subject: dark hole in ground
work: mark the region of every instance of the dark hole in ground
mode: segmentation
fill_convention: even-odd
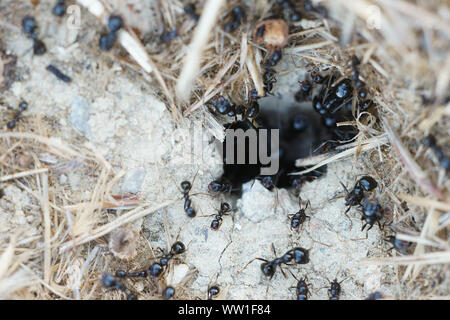
[[[231,122],[225,125],[225,129],[242,129],[246,132],[252,130],[268,129],[267,143],[270,155],[270,130],[279,128],[279,151],[273,155],[279,158],[279,170],[274,176],[260,176],[260,170],[263,166],[259,158],[256,164],[249,164],[250,139],[245,139],[246,164],[237,164],[237,141],[235,137],[234,165],[224,156],[224,175],[218,180],[232,183],[232,193],[240,196],[242,184],[257,178],[267,189],[280,188],[294,188],[299,191],[302,184],[321,177],[327,170],[326,165],[302,176],[288,174],[300,171],[307,167],[295,167],[295,160],[331,151],[342,142],[350,140],[357,134],[357,129],[351,126],[337,127],[337,122],[354,120],[351,110],[353,95],[353,89],[350,85],[351,94],[332,104],[328,112],[319,112],[317,105],[319,100],[325,105],[340,93],[337,86],[345,81],[350,84],[350,79],[344,79],[331,86],[332,81],[328,81],[328,84],[318,85],[307,98],[297,96],[295,102],[293,97],[289,97],[287,102],[279,97],[273,96],[259,99],[261,110],[257,119],[253,121],[248,119]],[[252,142],[259,144],[260,134],[256,134],[257,140]],[[225,156],[227,138],[222,147]]]

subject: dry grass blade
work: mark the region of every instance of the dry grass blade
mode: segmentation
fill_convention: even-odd
[[[149,208],[143,209],[145,208],[140,207],[127,213],[123,215],[111,222],[95,229],[88,235],[84,235],[80,236],[61,245],[59,252],[62,253],[69,249],[91,241],[103,236],[109,233],[113,230],[123,225],[134,221],[154,212],[162,209],[174,203],[176,200],[170,200]]]
[[[428,179],[426,174],[418,165],[414,160],[408,150],[404,147],[396,133],[393,130],[386,119],[383,119],[382,122],[391,142],[399,157],[405,167],[411,176],[422,189],[430,194],[435,196],[442,200],[446,199],[445,198],[444,194]]]
[[[441,251],[437,252],[427,253],[415,256],[405,256],[389,258],[373,258],[362,260],[360,264],[374,264],[374,265],[378,264],[401,265],[412,265],[410,264],[418,265],[441,264],[446,264],[450,263],[450,251]]]
[[[188,50],[188,55],[187,55],[179,78],[177,83],[176,90],[177,95],[182,101],[187,101],[190,96],[193,85],[198,73],[202,59],[202,56],[204,49],[210,38],[210,35],[216,23],[219,11],[224,2],[223,0],[208,0],[205,5],[194,35]]]
[[[412,204],[430,209],[434,208],[435,209],[445,212],[449,212],[450,210],[450,203],[446,202],[442,202],[422,197],[415,196],[411,196],[406,194],[400,194],[398,195],[399,199],[400,199]]]
[[[38,174],[40,173],[44,173],[48,172],[48,168],[43,168],[39,169],[35,169],[27,171],[21,172],[14,174],[8,175],[1,177],[0,178],[0,182],[5,182],[5,181],[17,179],[32,175]]]
[[[294,175],[299,175],[307,173],[313,171],[318,168],[333,162],[345,159],[354,155],[361,152],[365,152],[376,148],[387,143],[386,137],[382,136],[372,138],[361,144],[361,147],[356,146],[344,151],[337,154],[331,155],[323,160],[323,156],[318,156],[305,159],[299,159],[295,162],[297,167],[303,166],[306,164],[310,165],[314,163],[314,161],[320,161],[319,163],[310,168],[291,174]]]

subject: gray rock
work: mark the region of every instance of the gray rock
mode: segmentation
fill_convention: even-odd
[[[80,96],[76,96],[72,103],[71,110],[70,119],[73,126],[79,131],[85,135],[89,135],[89,125],[88,123],[90,115],[89,110],[89,102],[85,98]]]

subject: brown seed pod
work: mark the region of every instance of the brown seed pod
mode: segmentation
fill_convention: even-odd
[[[283,48],[286,45],[288,36],[289,30],[287,23],[282,19],[268,19],[260,22],[254,27],[253,34],[253,40],[257,43],[265,44],[270,50]]]
[[[132,258],[136,255],[137,251],[136,250],[138,242],[138,234],[136,231],[126,227],[122,227],[115,230],[111,233],[109,244],[110,251],[117,257],[120,259],[128,260]]]

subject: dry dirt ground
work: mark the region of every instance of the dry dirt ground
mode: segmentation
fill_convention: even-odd
[[[328,280],[342,280],[342,299],[362,299],[377,290],[394,297],[398,289],[398,271],[395,267],[361,264],[365,258],[386,256],[389,247],[376,225],[368,234],[368,239],[354,240],[365,236],[361,229],[360,214],[351,209],[352,227],[344,214],[344,193],[339,181],[351,188],[360,174],[375,174],[366,163],[367,159],[377,159],[377,150],[362,160],[349,159],[330,164],[326,175],[304,186],[300,197],[311,204],[306,212],[311,217],[298,233],[290,230],[288,215],[298,211],[298,199],[288,190],[268,191],[258,182],[245,184],[242,199],[206,196],[208,182],[221,174],[221,166],[217,162],[219,155],[211,139],[205,139],[202,161],[189,147],[191,136],[179,133],[193,124],[189,117],[176,126],[168,109],[157,97],[148,80],[111,54],[100,52],[97,47],[99,22],[83,10],[83,26],[78,32],[77,42],[61,20],[55,19],[49,12],[50,4],[44,2],[31,12],[38,17],[39,33],[46,43],[49,52],[42,56],[33,56],[30,42],[20,30],[20,20],[30,9],[30,5],[11,9],[5,4],[0,4],[0,11],[14,20],[3,21],[2,46],[17,56],[17,80],[1,97],[1,124],[3,128],[21,99],[27,101],[29,106],[15,130],[26,133],[30,124],[36,134],[47,134],[62,141],[92,150],[111,164],[114,172],[124,174],[112,190],[113,194],[137,194],[144,203],[159,203],[176,198],[174,204],[131,223],[131,228],[139,233],[138,255],[129,262],[121,261],[111,254],[104,240],[89,242],[73,252],[83,264],[93,251],[96,263],[89,265],[92,284],[104,270],[143,268],[152,256],[150,248],[166,248],[176,237],[187,245],[187,251],[175,260],[174,264],[184,263],[194,272],[192,277],[180,287],[176,297],[205,298],[208,285],[219,284],[225,299],[293,299],[296,291],[289,288],[297,283],[288,270],[298,277],[306,276],[311,284],[311,299],[327,299]],[[30,232],[24,238],[41,234],[39,203],[27,190],[12,183],[1,184],[6,195],[1,199],[0,220],[2,237],[16,225],[28,225]],[[98,177],[80,164],[50,174],[50,190],[62,189],[69,200],[68,205],[88,200]],[[271,281],[266,295],[268,280],[261,273],[259,260],[239,272],[254,257],[273,259],[272,242],[279,255],[296,246],[311,248],[309,265],[284,267],[287,278],[278,270]],[[179,182],[192,179],[196,176],[191,193],[193,205],[202,217],[190,219],[184,214]],[[294,84],[303,77],[301,62],[295,62],[296,68],[277,83],[274,91],[284,95],[295,92]],[[225,216],[220,231],[212,231],[209,226],[212,219],[209,215],[215,213],[224,198],[234,206],[232,216]],[[51,62],[73,78],[70,84],[59,81],[44,68]],[[149,297],[147,280],[127,281],[129,287],[141,294],[140,298]],[[124,298],[116,293],[106,291],[97,283],[88,298]],[[110,221],[127,210],[110,210],[103,213],[103,220]],[[37,154],[41,162],[48,164],[59,162],[44,151]],[[290,58],[288,54],[279,70],[289,70]],[[60,286],[68,286],[67,282],[61,282]],[[12,16],[7,10],[16,10]]]

